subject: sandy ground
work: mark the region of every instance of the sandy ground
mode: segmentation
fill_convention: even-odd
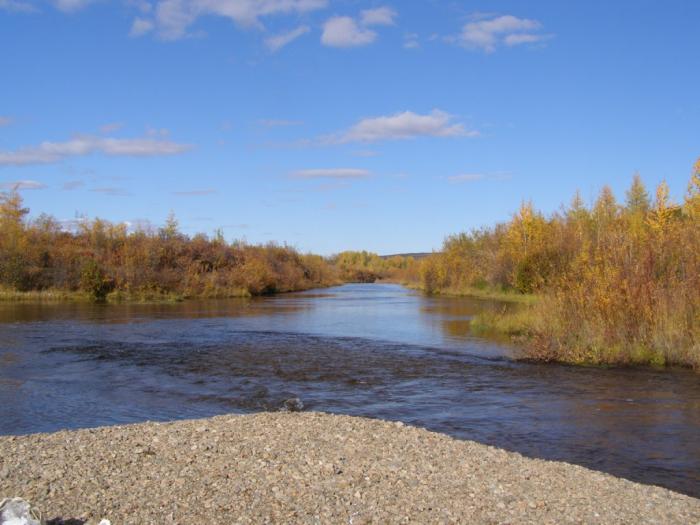
[[[245,416],[226,416],[169,423],[149,423],[24,436],[0,437],[0,497],[20,496],[28,500],[49,519],[63,518],[67,524],[96,523],[103,517],[114,524],[347,523],[657,523],[700,524],[700,500],[659,488],[639,484],[569,464],[530,459],[503,450],[391,422],[316,413],[263,413]]]

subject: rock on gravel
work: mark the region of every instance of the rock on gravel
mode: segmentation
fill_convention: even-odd
[[[0,497],[19,496],[29,501],[47,517],[97,522],[108,517],[114,524],[223,523],[619,523],[700,524],[700,501],[662,488],[643,485],[565,463],[524,458],[518,454],[392,422],[317,413],[263,413],[244,416],[226,416],[169,423],[150,423],[0,438]]]

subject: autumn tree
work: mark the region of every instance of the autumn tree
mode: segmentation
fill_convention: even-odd
[[[658,233],[662,233],[668,230],[669,225],[679,209],[670,199],[670,191],[667,183],[663,180],[658,186],[656,192],[656,196],[653,207],[648,217],[648,221],[652,229]]]
[[[18,191],[14,189],[7,193],[0,193],[0,284],[20,289],[25,289],[31,285],[27,280],[27,260],[26,256],[27,244],[27,238],[25,228],[25,219],[29,210],[23,206],[23,201]]]
[[[700,159],[699,157],[693,168],[690,183],[689,181],[684,207],[685,212],[693,219],[700,220]]]

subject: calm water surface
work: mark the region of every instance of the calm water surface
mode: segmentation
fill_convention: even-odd
[[[278,409],[287,398],[299,397],[307,409],[396,420],[534,456],[571,462],[631,479],[700,496],[700,377],[687,371],[607,370],[516,363],[508,359],[513,351],[504,345],[469,336],[468,319],[483,308],[504,308],[496,303],[460,298],[427,298],[395,285],[357,285],[251,300],[209,301],[159,305],[0,304],[0,434],[18,434],[149,420],[167,420]]]

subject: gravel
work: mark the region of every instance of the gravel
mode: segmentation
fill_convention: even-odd
[[[665,523],[700,524],[700,500],[655,487],[643,485],[569,464],[526,458],[518,454],[392,422],[308,412],[304,413],[265,413],[163,423],[148,423],[23,436],[0,437],[0,497],[22,496],[43,512],[44,517],[76,524],[108,518],[114,524],[333,523],[631,523]]]

